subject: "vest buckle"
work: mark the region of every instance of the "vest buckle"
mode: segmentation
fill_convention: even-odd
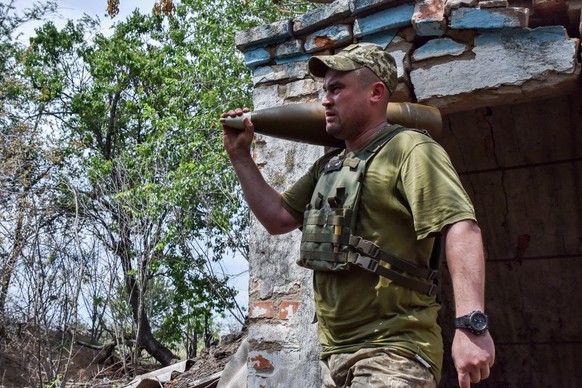
[[[364,256],[360,254],[357,254],[357,258],[355,262],[355,264],[361,267],[362,268],[375,273],[378,267],[379,263],[378,261],[368,256]]]
[[[351,243],[357,251],[361,252],[366,255],[373,257],[376,257],[380,248],[377,245],[372,242],[368,240],[366,240],[360,237],[356,237],[357,241],[350,241],[350,245]]]
[[[438,271],[433,269],[429,272],[429,274],[427,278],[428,281],[430,281],[436,278],[436,277],[438,273]]]
[[[437,294],[439,290],[439,289],[438,285],[433,283],[429,288],[427,292],[428,297],[429,296],[433,296]]]

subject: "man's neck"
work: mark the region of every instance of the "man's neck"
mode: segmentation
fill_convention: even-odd
[[[388,125],[387,121],[384,119],[383,121],[377,124],[371,126],[367,129],[361,132],[358,136],[353,139],[345,141],[347,151],[357,151],[364,147],[379,131]]]

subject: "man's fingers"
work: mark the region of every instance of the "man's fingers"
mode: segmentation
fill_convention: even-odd
[[[234,113],[230,116],[232,117],[239,116],[250,111],[249,108],[245,107],[243,108],[237,108],[233,111],[230,111]]]
[[[249,108],[245,107],[243,108],[238,108],[231,110],[228,111],[221,114],[221,117],[233,117],[239,116],[250,111]]]
[[[470,383],[476,384],[483,380],[487,379],[490,374],[490,369],[486,364],[480,368],[476,368],[471,371],[466,371],[464,372],[458,371],[458,378],[459,384],[461,388],[470,388]]]
[[[490,368],[486,365],[479,369],[476,369],[470,372],[458,372],[458,376],[459,384],[460,388],[470,388],[471,383],[476,384],[483,380],[487,379],[490,374]]]
[[[471,380],[470,378],[472,384],[473,382],[474,384],[478,383],[482,380],[481,371],[480,369],[477,369],[471,373],[470,374]]]
[[[243,118],[243,123],[245,127],[245,129],[249,129],[254,128],[254,126],[251,120],[248,117],[244,117],[246,118]]]
[[[458,372],[458,380],[460,388],[470,388],[470,377],[468,373],[460,372]]]

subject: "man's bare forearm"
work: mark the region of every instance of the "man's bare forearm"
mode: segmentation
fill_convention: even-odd
[[[453,284],[456,312],[457,316],[463,315],[475,310],[484,310],[485,274],[485,265],[484,250],[480,228],[473,220],[466,220],[455,223],[448,228],[446,235],[446,253],[449,270]]]
[[[271,234],[280,234],[289,232],[295,229],[299,226],[298,222],[292,217],[282,205],[280,193],[271,187],[265,180],[249,153],[245,156],[241,156],[231,159],[236,174],[240,182],[246,200],[251,210],[259,221],[267,230]]]
[[[281,200],[281,195],[266,182],[251,155],[250,149],[254,135],[254,124],[247,118],[243,118],[244,130],[229,127],[223,124],[223,143],[240,183],[246,200],[251,210],[270,234],[279,234],[286,233],[298,227],[298,223],[283,206]],[[238,108],[222,114],[222,118],[240,116],[249,111],[248,108]]]

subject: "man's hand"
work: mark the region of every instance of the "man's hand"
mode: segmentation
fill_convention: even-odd
[[[252,142],[254,138],[254,127],[251,121],[246,117],[243,121],[245,128],[244,130],[228,127],[230,126],[222,125],[223,133],[223,144],[231,160],[235,159],[242,154],[249,155]],[[248,108],[239,108],[226,112],[221,115],[222,118],[240,116],[244,113],[250,112]]]
[[[495,350],[493,341],[488,331],[478,335],[472,333],[461,329],[457,329],[453,340],[452,349],[452,355],[458,375],[458,380],[460,388],[470,388],[471,383],[477,383],[489,377],[490,373],[490,368],[493,366],[495,358]]]

